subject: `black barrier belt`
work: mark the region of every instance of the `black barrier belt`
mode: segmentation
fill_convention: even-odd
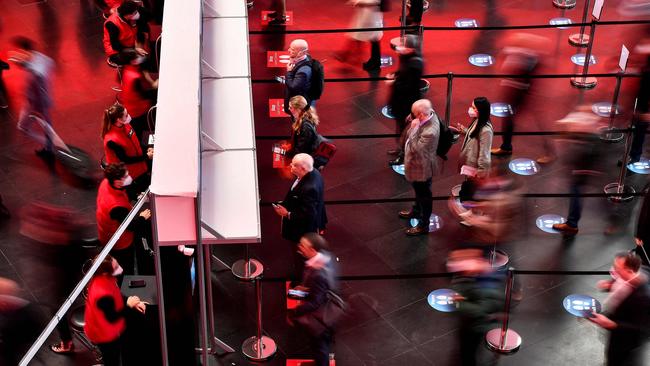
[[[393,138],[400,137],[400,134],[361,134],[357,135],[329,135],[324,137],[334,140],[359,139],[372,139]],[[512,132],[512,135],[523,136],[568,136],[573,134],[565,131],[520,131],[518,132]],[[288,136],[274,135],[262,135],[260,136],[256,136],[256,140],[279,140],[288,139]],[[603,131],[603,133],[624,133],[633,132],[633,129],[614,129]],[[506,132],[498,131],[494,131],[494,135],[504,135]],[[650,134],[650,129],[644,133],[646,134]]]
[[[581,74],[555,74],[533,75],[507,74],[455,74],[450,72],[442,74],[427,74],[422,76],[423,79],[450,78],[486,79],[507,78],[530,79],[562,79],[573,78],[590,77],[613,78],[617,77],[628,78],[633,77],[637,78],[642,76],[642,73],[611,73]],[[359,82],[378,81],[393,80],[386,77],[350,77],[346,78],[327,78],[323,81],[327,83]],[[252,79],[252,84],[272,84],[270,83],[280,84],[277,80],[273,79]],[[206,79],[220,79],[217,77],[207,77]]]
[[[426,273],[410,274],[388,275],[361,275],[341,276],[337,277],[337,280],[342,281],[361,281],[384,280],[404,280],[419,279],[442,278],[454,277],[454,273],[442,272],[444,273]],[[513,270],[513,274],[530,275],[610,275],[610,271],[561,271],[527,270]],[[291,280],[285,277],[266,277],[262,278],[262,282],[286,282]]]
[[[529,198],[568,198],[572,197],[591,198],[600,198],[619,197],[624,196],[628,197],[632,196],[636,197],[645,196],[645,193],[641,192],[637,192],[633,193],[583,193],[579,194],[565,193],[527,193],[519,194],[518,197]],[[324,204],[329,205],[344,205],[367,204],[390,203],[397,203],[412,202],[416,200],[415,197],[406,197],[404,198],[385,198],[363,199],[337,200],[330,200],[324,201]],[[430,199],[433,201],[444,201],[449,200],[450,196],[435,196]],[[260,201],[260,206],[265,207],[269,206],[278,201],[265,201]]]
[[[576,23],[556,25],[547,24],[529,25],[497,26],[467,27],[443,26],[412,26],[357,28],[312,29],[292,30],[281,29],[265,30],[253,30],[249,31],[249,35],[280,34],[305,34],[336,33],[359,32],[386,31],[401,30],[417,30],[421,28],[426,31],[444,31],[448,30],[459,31],[504,30],[538,29],[551,28],[564,28],[590,26],[592,22],[587,23]],[[605,21],[594,22],[592,23],[600,26],[619,25],[649,24],[650,20],[629,20],[627,21]]]

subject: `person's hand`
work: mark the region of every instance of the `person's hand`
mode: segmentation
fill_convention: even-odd
[[[150,209],[145,209],[138,215],[140,216],[146,219],[146,220],[150,219],[151,215],[151,213]]]
[[[150,160],[153,159],[154,153],[154,148],[150,147],[147,150],[147,155]]]
[[[455,127],[457,128],[460,133],[465,134],[466,134],[468,129],[463,125],[460,123],[456,123]]]
[[[295,63],[292,61],[291,61],[287,63],[286,70],[288,71],[292,71],[295,66]]]
[[[643,246],[644,244],[642,240],[636,237],[635,238],[635,242],[637,246]]]
[[[601,314],[597,313],[592,313],[593,317],[587,317],[588,320],[592,322],[605,329],[611,330],[616,328],[617,324],[613,321],[607,317]]]
[[[127,306],[130,308],[134,309],[139,312],[143,314],[145,313],[147,303],[140,300],[141,299],[137,296],[131,296],[127,298]]]
[[[283,217],[288,216],[288,211],[284,206],[277,204],[276,203],[273,207],[275,211],[278,215]]]
[[[599,280],[596,285],[598,289],[605,291],[609,291],[611,288],[613,282],[610,280]]]
[[[419,119],[415,118],[411,121],[411,123],[410,128],[412,129],[413,128],[417,128],[420,122]]]
[[[144,56],[148,55],[148,52],[142,48],[138,47],[135,48],[136,54],[137,52],[140,56]]]
[[[159,79],[154,80],[151,84],[153,89],[158,89],[159,83]]]

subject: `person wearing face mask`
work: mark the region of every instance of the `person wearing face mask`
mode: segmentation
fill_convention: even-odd
[[[641,258],[634,253],[622,252],[615,256],[611,272],[613,279],[606,281],[598,281],[597,287],[610,293],[604,303],[605,310],[603,314],[593,313],[587,319],[599,326],[610,331],[610,335],[606,354],[607,366],[622,365],[628,366],[643,365],[643,346],[649,335],[650,325],[650,288],[648,284],[648,275],[641,267]]]
[[[490,120],[490,103],[486,97],[476,97],[468,110],[468,114],[472,121],[468,128],[459,123],[457,127],[460,132],[465,135],[459,157],[459,167],[466,166],[474,169],[476,177],[485,177],[489,174],[491,161],[491,156],[490,152],[493,138],[493,129]],[[467,176],[473,176],[474,171]]]
[[[84,321],[85,319],[84,332],[90,341],[97,345],[102,355],[102,361],[105,366],[121,366],[121,337],[126,328],[125,314],[129,308],[144,314],[146,310],[147,303],[142,301],[136,296],[131,296],[125,299],[121,292],[116,279],[122,272],[120,265],[114,258],[108,255],[99,266],[88,286],[88,295],[85,308]]]
[[[127,63],[123,56],[123,51],[127,49],[135,49],[140,55],[147,55],[146,46],[149,32],[147,23],[143,21],[139,21],[141,17],[138,4],[133,1],[126,1],[117,7],[117,11],[110,15],[104,24],[103,46],[109,62],[115,65],[123,65]]]
[[[131,125],[133,129],[138,137],[138,141],[142,141],[143,132],[147,124],[147,114],[150,108],[156,104],[157,94],[158,80],[154,80],[150,73],[145,68],[146,56],[140,55],[133,49],[123,51],[124,60],[128,63],[123,67],[122,74],[122,90],[118,97],[119,101],[128,111],[132,118]]]
[[[106,177],[100,184],[97,196],[97,207],[96,216],[99,242],[105,246],[121,224],[126,218],[133,207],[125,190],[133,181],[124,163],[108,164],[104,171]],[[150,209],[145,209],[130,223],[113,248],[110,253],[123,265],[125,274],[134,274],[134,252],[136,246],[132,244],[140,237],[151,227],[149,221],[151,214]],[[145,256],[140,253],[136,253],[138,258],[144,260]],[[143,248],[137,246],[138,252]]]
[[[126,166],[134,180],[134,186],[129,189],[129,194],[132,199],[149,186],[151,179],[147,162],[153,158],[154,151],[151,147],[144,153],[137,135],[131,125],[132,118],[125,107],[119,104],[114,104],[105,110],[102,127],[101,136],[103,140],[104,146],[105,159],[107,164],[122,162],[126,164]]]

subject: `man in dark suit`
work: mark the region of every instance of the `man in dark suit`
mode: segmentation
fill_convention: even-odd
[[[632,366],[643,365],[643,346],[649,335],[650,325],[650,291],[647,274],[641,270],[641,258],[633,253],[623,252],[616,255],[613,264],[613,273],[615,279],[607,281],[599,281],[597,285],[600,289],[606,290],[611,293],[605,301],[606,315],[593,313],[593,317],[586,318],[599,326],[610,331],[610,337],[606,357],[608,366],[619,365]]]
[[[290,44],[288,50],[290,58],[286,68],[287,71],[282,82],[286,84],[284,103],[284,109],[286,113],[291,115],[289,109],[289,101],[293,96],[300,95],[304,97],[312,107],[314,104],[309,95],[311,87],[312,70],[311,63],[311,58],[308,53],[308,43],[302,39],[295,39]]]
[[[317,232],[325,227],[326,221],[326,215],[323,198],[324,192],[323,180],[318,170],[313,168],[313,158],[307,154],[301,153],[294,156],[290,165],[292,174],[297,177],[282,203],[273,205],[276,213],[282,217],[282,237],[294,243],[298,243],[300,239],[305,233]],[[303,262],[302,257],[295,255],[294,277],[299,278],[302,272]]]
[[[411,210],[404,210],[399,212],[399,216],[407,219],[418,218],[418,225],[406,230],[406,235],[422,235],[428,233],[429,221],[432,211],[432,194],[431,190],[432,178],[438,171],[438,158],[436,152],[440,134],[440,123],[429,100],[421,99],[412,104],[411,112],[414,117],[409,128],[405,133],[405,156],[404,161],[406,178],[412,185],[415,192],[416,200]]]

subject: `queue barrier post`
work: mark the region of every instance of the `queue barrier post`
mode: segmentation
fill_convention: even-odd
[[[518,351],[522,342],[522,338],[518,333],[511,329],[509,329],[509,315],[512,293],[512,289],[514,281],[514,268],[510,267],[507,271],[507,277],[505,293],[505,305],[502,326],[488,331],[486,335],[486,341],[489,349],[495,352],[503,354],[512,354]]]

